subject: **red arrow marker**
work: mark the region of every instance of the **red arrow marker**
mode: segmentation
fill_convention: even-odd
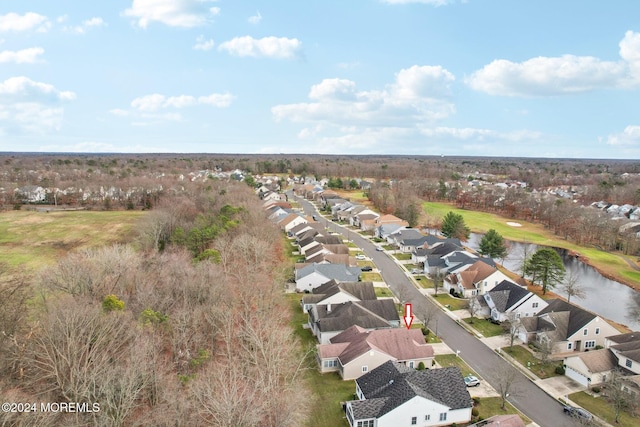
[[[412,304],[406,302],[405,307],[405,313],[403,317],[407,329],[410,329],[412,323],[414,319],[414,315],[412,313]]]

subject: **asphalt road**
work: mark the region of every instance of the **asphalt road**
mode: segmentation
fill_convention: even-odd
[[[387,253],[376,251],[373,243],[356,232],[351,231],[323,218],[311,203],[298,197],[305,213],[309,215],[317,215],[319,221],[323,223],[332,231],[338,232],[358,246],[376,265],[385,281],[397,297],[404,303],[411,303],[415,315],[421,319],[429,309],[433,313],[430,324],[432,329],[436,329],[439,337],[452,349],[459,352],[459,356],[486,381],[495,388],[497,388],[499,374],[509,367],[508,363],[441,310],[439,306],[418,291],[404,271]],[[546,393],[525,376],[517,371],[508,401],[541,427],[577,426],[563,411],[560,403]]]

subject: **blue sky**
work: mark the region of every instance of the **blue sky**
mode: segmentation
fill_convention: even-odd
[[[629,0],[610,2],[590,0],[547,1],[479,0],[308,0],[302,1],[112,0],[108,1],[46,0],[3,0],[0,6],[0,151],[61,152],[162,152],[390,154],[640,159],[640,2]]]

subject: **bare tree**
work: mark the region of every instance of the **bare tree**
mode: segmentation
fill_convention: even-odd
[[[434,297],[437,297],[439,288],[443,287],[444,278],[444,274],[441,270],[436,267],[430,269],[430,277],[433,282],[434,288]]]
[[[507,365],[494,371],[494,376],[496,380],[495,387],[501,399],[501,409],[505,410],[508,397],[513,396],[517,396],[519,392],[517,380],[518,372],[512,365]]]
[[[503,323],[503,327],[506,332],[508,336],[509,344],[509,350],[512,350],[515,340],[518,336],[519,330],[521,323],[520,319],[515,313],[511,312],[508,316],[508,322]]]
[[[617,370],[612,371],[606,382],[605,394],[614,411],[615,417],[615,423],[618,423],[620,415],[624,409],[627,409],[629,405],[629,401],[632,397],[625,387],[622,371],[615,369]]]
[[[467,306],[467,310],[470,314],[470,318],[469,323],[473,323],[477,313],[480,307],[478,301],[476,297],[473,297],[469,299]]]
[[[570,302],[572,296],[581,299],[585,297],[586,293],[583,287],[579,282],[579,275],[572,270],[570,270],[564,281],[560,286],[560,290],[567,294],[567,302],[571,303]]]

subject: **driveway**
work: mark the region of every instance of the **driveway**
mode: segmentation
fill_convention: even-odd
[[[414,314],[420,318],[424,318],[426,312],[433,312],[432,322],[437,326],[438,334],[449,347],[457,352],[467,364],[495,389],[497,390],[501,375],[509,364],[442,311],[438,306],[416,289],[401,267],[385,253],[376,251],[375,246],[369,239],[364,238],[357,233],[340,227],[330,227],[350,239],[366,253],[378,267],[383,278],[401,302],[409,302],[413,304]],[[565,416],[559,402],[518,371],[515,377],[511,395],[508,399],[511,403],[540,426],[571,426],[577,424]],[[297,198],[307,215],[317,214],[315,207],[309,202],[301,198]],[[325,224],[332,223],[318,216],[320,222]]]

